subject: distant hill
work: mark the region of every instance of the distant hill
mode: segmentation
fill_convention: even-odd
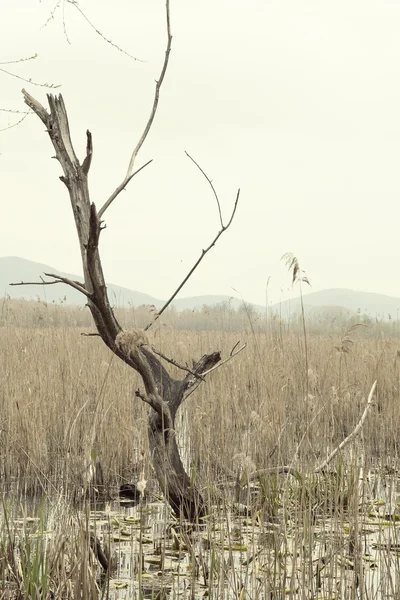
[[[397,317],[397,310],[400,310],[400,298],[385,295],[376,293],[362,292],[346,289],[330,289],[311,293],[303,295],[303,302],[306,310],[308,308],[337,307],[342,307],[351,311],[369,315],[372,317],[379,315],[384,316],[387,320],[389,313],[393,319]],[[285,318],[288,314],[298,313],[301,309],[300,297],[288,301],[271,306],[273,311],[279,311],[281,307],[282,314]]]
[[[7,295],[13,298],[35,299],[39,298],[48,302],[58,302],[66,297],[66,303],[74,305],[82,305],[85,301],[82,295],[77,291],[65,285],[59,284],[42,286],[38,285],[26,286],[10,286],[9,283],[22,281],[29,282],[39,281],[44,272],[48,272],[67,277],[74,280],[83,281],[82,277],[62,272],[48,265],[42,264],[18,257],[0,257],[0,297]],[[400,308],[400,298],[392,297],[376,293],[360,292],[352,290],[338,288],[304,294],[303,298],[305,310],[330,307],[342,307],[352,312],[358,312],[374,317],[379,314],[387,319],[389,314],[395,319]],[[153,305],[157,308],[162,308],[164,301],[144,293],[108,283],[109,298],[114,306],[130,306]],[[229,304],[232,308],[237,309],[243,305],[243,301],[235,297],[219,295],[205,295],[201,296],[174,299],[173,304],[177,310],[200,310],[204,305],[213,306],[220,304]],[[272,311],[281,313],[283,318],[300,311],[300,297],[270,306]],[[265,313],[265,307],[257,305],[252,305],[253,309],[261,313]]]
[[[10,286],[9,282],[38,282],[45,272],[63,276],[78,281],[84,281],[81,276],[61,272],[53,267],[17,257],[0,257],[0,296],[8,295],[12,298],[34,299],[39,298],[48,302],[57,302],[65,297],[68,304],[81,305],[85,303],[84,297],[77,291],[67,285],[59,284],[42,286],[38,285],[26,286]],[[149,295],[111,284],[107,284],[111,302],[117,306],[153,304],[158,308],[162,307],[163,302]]]
[[[53,267],[17,257],[0,257],[0,297],[7,295],[13,298],[22,298],[28,300],[39,298],[48,302],[58,302],[65,297],[68,304],[81,305],[85,303],[84,297],[77,291],[63,284],[45,285],[9,286],[10,282],[38,282],[45,272],[62,276],[79,281],[84,281],[81,276],[61,272]],[[114,306],[130,306],[153,305],[157,308],[161,308],[165,302],[147,294],[112,284],[107,283],[110,300]],[[177,310],[199,310],[204,305],[213,306],[220,303],[229,303],[235,310],[243,304],[242,300],[233,297],[214,295],[203,296],[175,299],[173,304]]]

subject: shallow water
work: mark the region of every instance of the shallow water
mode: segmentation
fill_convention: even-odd
[[[110,582],[109,598],[114,600],[139,598],[140,588],[144,598],[155,598],[162,589],[166,598],[198,598],[206,596],[217,598],[303,598],[307,597],[330,598],[370,598],[383,599],[400,597],[400,521],[397,513],[400,494],[399,480],[392,477],[383,477],[363,484],[365,497],[372,491],[376,494],[374,503],[368,497],[361,502],[355,521],[320,518],[307,530],[300,530],[295,521],[282,510],[271,523],[251,514],[239,516],[230,511],[197,529],[183,529],[168,517],[169,513],[161,503],[154,503],[139,507],[115,510],[96,515],[96,521],[100,526],[114,520],[113,532],[119,530],[114,539],[118,570]]]
[[[230,503],[213,509],[203,525],[196,527],[178,523],[162,501],[144,503],[135,506],[122,502],[108,503],[88,515],[90,529],[101,541],[104,548],[110,548],[115,568],[104,585],[104,597],[112,600],[196,598],[252,599],[289,598],[297,600],[305,598],[335,599],[360,598],[383,600],[400,597],[400,479],[394,474],[383,476],[371,475],[359,480],[359,488],[353,504],[340,515],[329,516],[317,507],[299,509],[295,486],[282,493],[280,506],[274,515],[269,517],[260,511],[242,509],[242,515]],[[14,523],[35,535],[50,536],[57,518],[55,504],[42,501],[34,505],[14,506],[14,514],[19,513]]]

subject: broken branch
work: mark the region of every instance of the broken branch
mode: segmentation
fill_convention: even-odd
[[[203,376],[202,376],[198,373],[195,372],[186,366],[183,366],[173,359],[170,358],[165,355],[152,346],[151,348],[154,353],[164,359],[164,360],[180,369],[189,373],[193,375],[203,381],[205,380]]]
[[[369,394],[366,406],[360,419],[353,431],[339,444],[323,462],[314,469],[314,473],[317,474],[323,472],[328,465],[341,450],[357,436],[363,425],[369,411],[373,405],[372,401],[376,387],[377,382],[376,380],[373,384]],[[254,480],[262,476],[276,471],[280,474],[289,474],[294,476],[298,476],[298,471],[290,466],[285,466],[281,467],[274,467],[257,470],[246,476],[246,483]]]
[[[87,176],[91,165],[93,150],[92,135],[91,133],[88,129],[86,132],[87,137],[86,156],[84,160],[82,165],[82,169],[83,173]]]
[[[359,421],[353,431],[333,450],[326,460],[321,463],[315,470],[315,473],[318,473],[324,470],[337,454],[351,441],[355,438],[361,429],[363,425],[369,411],[373,405],[372,401],[377,383],[376,379],[371,388],[368,398],[366,406],[362,415]]]
[[[224,364],[225,364],[235,357],[242,351],[246,348],[247,344],[246,343],[236,350],[234,349],[238,346],[239,342],[238,342],[231,351],[229,357],[220,362],[203,373],[203,376],[205,376],[212,372]]]
[[[46,109],[42,106],[43,105],[34,98],[23,88],[22,93],[24,97],[24,101],[39,117],[48,129],[48,124],[50,116]]]

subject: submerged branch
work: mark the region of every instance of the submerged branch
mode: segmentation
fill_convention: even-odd
[[[355,438],[361,429],[364,423],[366,418],[369,411],[373,405],[372,401],[376,387],[377,383],[376,379],[371,388],[368,398],[366,406],[362,415],[359,421],[353,431],[341,442],[321,464],[316,467],[315,472],[316,473],[323,471],[338,453],[350,442]]]

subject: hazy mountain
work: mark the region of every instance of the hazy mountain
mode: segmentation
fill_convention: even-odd
[[[9,286],[10,282],[38,282],[45,272],[66,277],[78,281],[84,281],[81,276],[61,272],[53,267],[17,257],[2,257],[0,261],[0,297],[7,295],[13,298],[35,299],[39,298],[48,302],[58,302],[66,297],[67,304],[85,304],[85,299],[79,292],[63,284],[45,285]],[[129,306],[153,305],[159,308],[163,307],[164,301],[143,293],[108,283],[107,286],[111,303],[115,306]],[[228,303],[236,309],[243,304],[242,300],[228,296],[210,295],[175,299],[173,304],[179,310],[188,310],[201,309],[203,305],[213,306],[220,303]]]
[[[377,315],[384,315],[386,319],[390,313],[393,319],[397,317],[397,310],[400,310],[400,298],[392,297],[376,293],[362,292],[346,289],[329,289],[303,295],[303,302],[306,309],[309,307],[315,308],[320,307],[342,307],[354,312],[358,311],[362,314],[367,314],[373,317]],[[285,317],[289,314],[297,313],[301,310],[300,297],[284,302],[271,306],[272,310],[277,311],[281,310],[282,316]]]
[[[17,257],[2,257],[0,261],[0,297],[6,295],[15,298],[34,299],[39,298],[48,302],[58,302],[65,297],[68,304],[84,304],[85,300],[82,294],[70,287],[62,284],[48,285],[10,286],[9,282],[38,282],[45,272],[63,276],[78,281],[83,281],[83,277],[61,272],[53,267]],[[158,309],[163,305],[162,301],[146,294],[111,284],[108,284],[109,297],[113,305],[120,306],[126,306],[130,304],[134,306],[147,305],[155,305]]]
[[[9,282],[38,282],[45,271],[70,278],[75,280],[82,281],[82,277],[75,275],[61,272],[53,267],[17,257],[2,257],[0,261],[0,297],[7,295],[13,298],[35,299],[39,298],[48,302],[58,302],[66,297],[67,304],[84,304],[85,300],[81,294],[68,286],[61,284],[43,286],[39,285],[25,286],[10,286]],[[396,319],[398,309],[400,315],[400,298],[392,297],[381,294],[355,291],[347,289],[330,289],[321,291],[304,294],[303,299],[305,308],[334,307],[342,307],[356,313],[359,309],[361,314],[367,314],[373,317],[378,314],[388,318],[388,314]],[[111,302],[115,306],[128,306],[153,305],[160,308],[165,302],[144,293],[108,283],[107,285]],[[234,297],[219,295],[206,295],[202,296],[175,299],[173,303],[177,310],[200,310],[204,305],[213,306],[220,304],[225,304],[237,309],[243,305],[243,301]],[[283,318],[300,311],[300,297],[271,306],[272,311],[280,313]],[[252,305],[255,310],[264,313],[265,307],[257,305]]]

